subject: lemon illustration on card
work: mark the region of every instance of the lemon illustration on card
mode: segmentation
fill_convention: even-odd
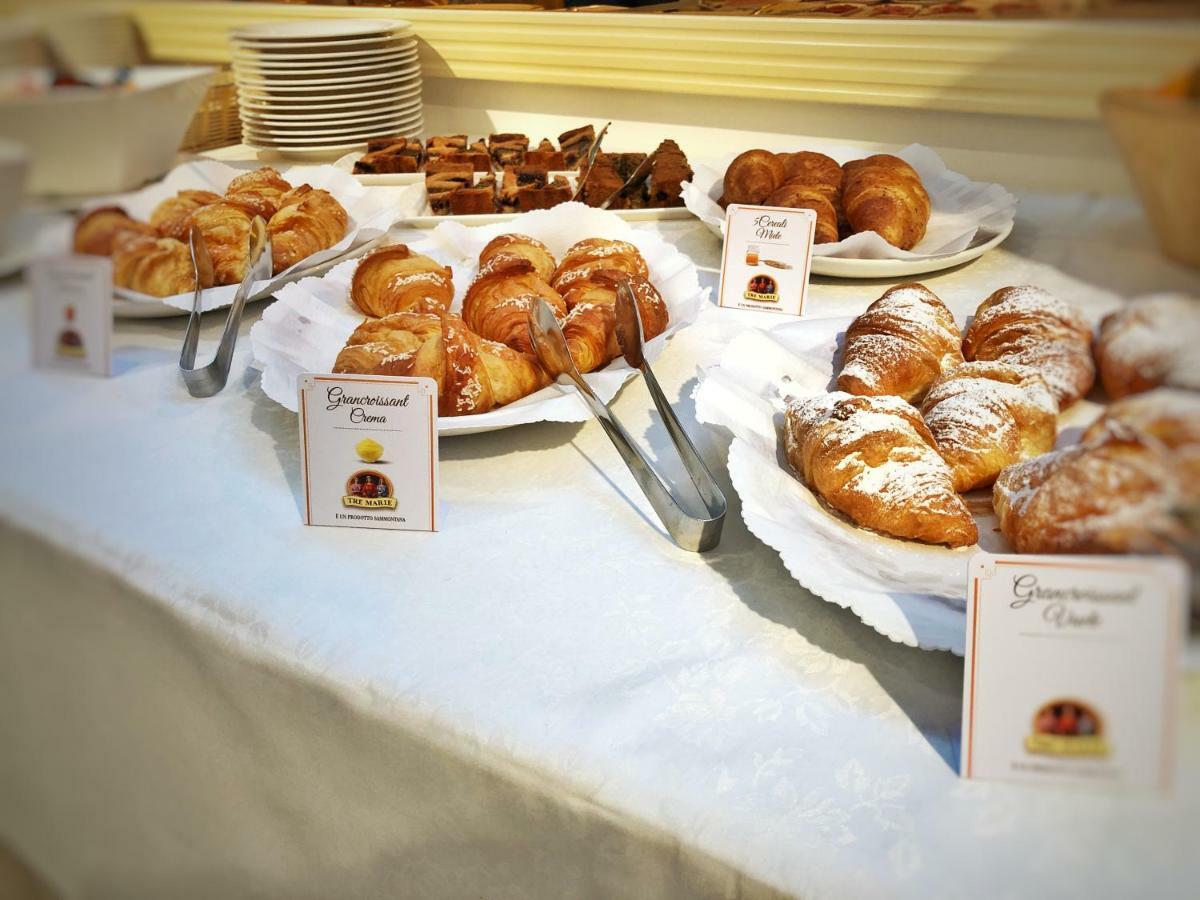
[[[364,438],[357,443],[354,450],[363,462],[372,463],[376,462],[382,458],[384,451],[384,447],[378,442],[370,438]]]

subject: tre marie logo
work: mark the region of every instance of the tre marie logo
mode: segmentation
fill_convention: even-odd
[[[348,478],[342,500],[345,507],[397,509],[393,483],[388,477],[379,471],[365,469],[357,471]]]
[[[1098,711],[1090,704],[1076,699],[1058,699],[1045,704],[1036,711],[1032,723],[1032,733],[1025,738],[1025,748],[1030,753],[1063,756],[1107,756],[1109,751],[1104,730],[1104,723]]]
[[[744,299],[762,302],[779,302],[779,290],[777,282],[772,276],[764,274],[756,274],[749,281],[743,295]]]

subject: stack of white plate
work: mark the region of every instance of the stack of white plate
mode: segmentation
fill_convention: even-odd
[[[259,24],[238,29],[231,34],[234,75],[237,83],[244,143],[255,148],[293,154],[340,154],[363,145],[369,138],[396,135],[423,137],[420,71],[417,44],[410,24],[398,21],[356,20],[318,20]]]

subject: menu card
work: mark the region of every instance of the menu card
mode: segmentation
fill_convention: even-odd
[[[305,374],[299,378],[299,414],[306,524],[410,530],[437,531],[438,487],[437,388],[433,379],[372,376]]]
[[[810,272],[816,216],[813,210],[731,204],[726,210],[726,223],[719,298],[719,306],[799,316],[803,314]]]
[[[109,258],[79,255],[38,260],[29,267],[28,276],[33,295],[33,335],[34,365],[106,376],[111,375],[112,297],[112,267]]]
[[[967,778],[987,778],[1031,782],[1065,782],[1167,787],[1172,773],[1180,657],[1188,582],[1187,568],[1176,559],[1130,557],[999,556],[980,553],[970,563],[964,685],[961,775]]]

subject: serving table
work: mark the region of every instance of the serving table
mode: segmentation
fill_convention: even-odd
[[[930,897],[1189,896],[1200,877],[1194,834],[1200,803],[1200,679],[1186,677],[1175,789],[1169,796],[1010,786],[958,779],[962,660],[893,643],[792,581],[775,553],[746,532],[723,462],[729,436],[696,424],[691,396],[697,373],[738,329],[770,321],[714,308],[670,342],[655,370],[732,504],[720,549],[698,556],[673,547],[598,426],[548,423],[441,441],[442,530],[434,535],[302,526],[296,418],[262,395],[243,334],[229,387],[212,400],[190,399],[174,368],[185,319],[116,323],[114,378],[73,377],[29,368],[28,290],[12,278],[0,286],[0,717],[0,839],[42,871],[64,897]],[[992,288],[1043,274],[1128,295],[1170,288],[1200,292],[1200,278],[1160,259],[1131,200],[1024,193],[1013,237],[984,260],[924,279],[935,291]],[[886,284],[816,280],[811,315],[858,313]],[[668,445],[643,387],[635,381],[616,400],[616,412],[654,452]],[[720,244],[697,221],[653,223],[694,258],[714,284]],[[206,316],[205,339],[214,341],[224,315]]]

